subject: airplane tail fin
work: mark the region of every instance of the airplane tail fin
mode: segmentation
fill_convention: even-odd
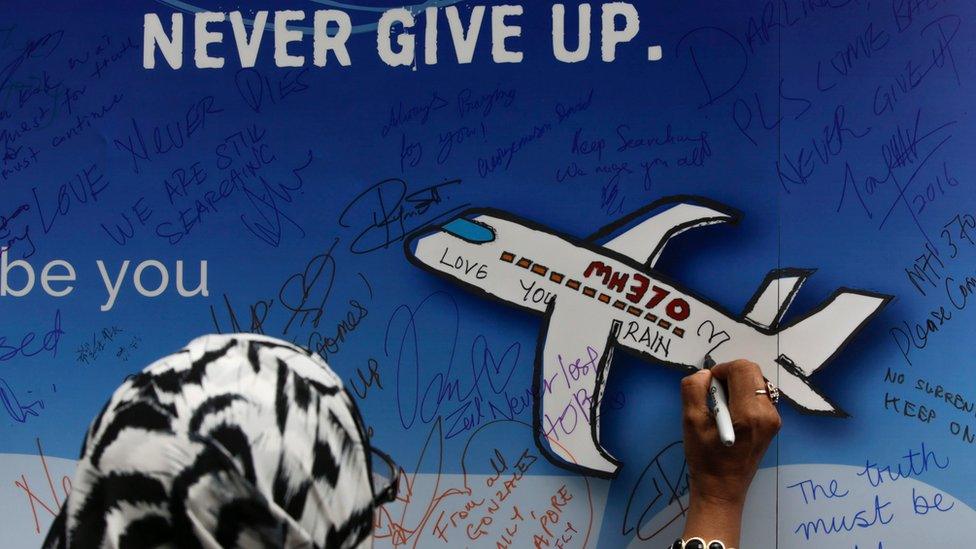
[[[811,383],[809,377],[831,359],[863,326],[875,314],[890,300],[891,296],[850,289],[839,289],[816,310],[785,328],[780,328],[780,321],[804,282],[814,270],[790,268],[771,271],[743,311],[743,319],[762,333],[777,338],[778,356],[773,360],[779,368],[770,368],[777,373],[776,378],[768,377],[777,384],[782,394],[800,407],[810,412],[828,415],[846,415]]]
[[[778,384],[782,394],[799,406],[811,412],[829,415],[847,415],[813,386],[808,378],[830,360],[892,297],[859,290],[842,289],[834,293],[820,308],[789,326],[778,331],[779,356],[774,361],[780,366]]]

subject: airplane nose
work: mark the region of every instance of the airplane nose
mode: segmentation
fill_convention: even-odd
[[[435,226],[429,226],[417,230],[407,235],[404,241],[404,248],[407,255],[411,257],[416,257],[418,244],[421,240],[434,234],[435,233],[440,232],[440,228]]]
[[[404,245],[405,253],[410,257],[417,257],[417,251],[420,241],[426,238],[437,238],[439,243],[444,238],[451,242],[464,245],[484,245],[495,241],[496,235],[494,228],[483,222],[459,216],[441,225],[433,225],[418,229],[404,238]]]
[[[418,241],[420,236],[416,231],[407,236],[404,242],[404,249],[406,254],[410,257],[415,257],[416,255]]]

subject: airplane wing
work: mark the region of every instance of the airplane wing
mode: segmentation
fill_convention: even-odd
[[[559,308],[554,298],[550,303],[536,360],[536,409],[537,441],[541,451],[566,463],[568,467],[594,476],[613,477],[621,464],[602,448],[599,441],[599,409],[613,353],[612,341],[616,339],[619,323],[609,325],[607,317],[581,315],[568,306]]]
[[[669,239],[689,229],[724,222],[736,223],[740,216],[739,212],[723,205],[703,198],[687,196],[674,196],[660,200],[605,227],[590,237],[590,241],[599,242],[606,248],[636,260],[649,268],[653,268]]]

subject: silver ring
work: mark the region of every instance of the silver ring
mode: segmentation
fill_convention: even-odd
[[[759,394],[767,395],[773,404],[778,404],[780,396],[780,392],[778,388],[770,381],[766,381],[766,389],[757,389],[754,393]]]

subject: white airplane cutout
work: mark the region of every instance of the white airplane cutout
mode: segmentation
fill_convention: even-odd
[[[782,394],[804,411],[841,417],[845,414],[810,383],[809,376],[826,364],[891,297],[861,290],[839,289],[818,308],[784,328],[778,323],[811,270],[783,269],[771,271],[739,317],[686,290],[653,269],[668,239],[692,228],[738,220],[739,212],[700,197],[667,197],[614,223],[584,241],[561,235],[497,210],[473,209],[438,227],[427,227],[412,234],[404,243],[409,261],[496,299],[545,315],[534,379],[534,425],[540,450],[557,465],[596,476],[613,477],[621,464],[600,446],[599,409],[615,345],[666,365],[688,369],[700,368],[707,353],[718,363],[745,357],[758,362],[766,378],[778,384]],[[579,428],[547,436],[542,427],[544,418],[550,422],[565,415],[581,387],[589,391],[591,405],[580,413]],[[586,357],[595,347],[600,357],[598,367],[572,371],[574,383],[549,383],[573,358]]]

